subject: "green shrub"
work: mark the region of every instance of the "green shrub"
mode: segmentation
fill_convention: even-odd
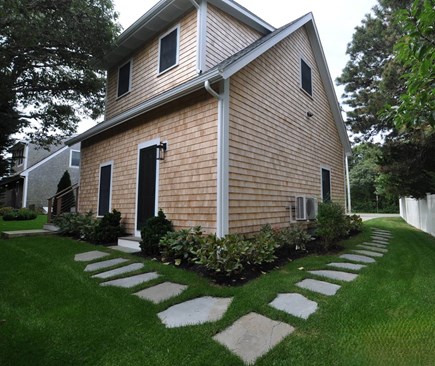
[[[171,221],[167,219],[165,214],[159,209],[158,216],[149,218],[146,222],[144,226],[141,231],[141,236],[142,240],[140,244],[141,249],[144,254],[148,255],[152,255],[159,254],[159,243],[162,237],[168,232],[173,231],[173,226]]]
[[[107,213],[102,219],[96,219],[91,211],[85,214],[73,213],[65,213],[55,218],[54,222],[59,228],[61,234],[97,244],[106,244],[116,242],[117,238],[125,234],[124,228],[121,224],[121,213],[114,209],[112,213]]]
[[[299,227],[294,228],[285,228],[280,230],[279,235],[280,239],[279,240],[281,246],[290,250],[299,250],[306,251],[306,244],[313,238],[307,232],[307,231]]]
[[[321,239],[323,246],[324,250],[328,250],[341,238],[347,233],[347,228],[344,210],[342,206],[336,203],[332,202],[326,203],[320,203],[318,208],[317,225],[316,235]]]
[[[0,216],[2,216],[6,213],[14,210],[14,208],[10,207],[1,207],[0,210]]]
[[[190,262],[194,260],[196,253],[203,244],[204,240],[202,233],[201,227],[198,226],[193,228],[176,231],[175,232],[169,231],[162,237],[159,243],[160,249],[162,256],[166,258],[186,260]]]
[[[16,209],[8,211],[6,211],[3,215],[3,220],[6,221],[20,221],[31,220],[36,219],[37,215],[35,212],[30,210],[26,208],[22,208],[20,209]]]
[[[202,265],[209,270],[219,274],[223,274],[227,276],[232,276],[240,274],[247,266],[273,262],[276,258],[274,254],[276,247],[276,242],[269,234],[260,236],[253,240],[248,240],[240,235],[229,235],[223,238],[219,238],[215,235],[208,235],[205,239],[203,245],[197,250],[196,255],[197,256],[196,263]]]
[[[354,235],[360,232],[362,232],[363,223],[361,218],[359,215],[353,214],[355,215],[347,215],[346,218],[346,227],[349,234],[350,235]]]
[[[114,209],[112,213],[108,213],[104,215],[105,216],[98,221],[98,225],[96,225],[96,228],[92,228],[90,231],[94,230],[94,242],[99,244],[103,244],[114,243],[120,237],[126,234],[124,226],[121,223],[121,213]]]

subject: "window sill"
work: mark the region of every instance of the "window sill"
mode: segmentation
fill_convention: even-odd
[[[125,93],[119,96],[117,96],[116,101],[117,101],[125,97],[130,94],[131,90],[130,90]]]
[[[312,100],[314,100],[313,96],[308,93],[308,92],[303,89],[304,88],[299,87],[300,90],[308,97]]]
[[[178,64],[180,63],[177,63],[172,66],[160,72],[158,71],[157,77],[159,77],[164,74],[171,70],[172,70],[180,65]]]

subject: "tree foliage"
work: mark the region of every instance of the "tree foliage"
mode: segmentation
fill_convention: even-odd
[[[97,117],[103,110],[105,76],[94,67],[93,61],[100,59],[113,45],[119,29],[115,22],[117,17],[111,0],[1,0],[0,6],[0,150],[3,154],[0,159],[4,161],[4,151],[12,142],[12,135],[25,129],[30,140],[45,146],[57,142],[74,132],[81,116]]]
[[[60,212],[56,212],[55,214],[58,215],[65,212],[70,212],[72,207],[75,206],[75,197],[73,192],[71,191],[70,191],[61,197],[61,203]],[[70,175],[68,171],[69,170],[65,170],[57,186],[57,193],[61,192],[71,187],[72,184]],[[54,206],[55,210],[58,210],[57,205]]]
[[[373,10],[373,14],[367,15],[360,26],[356,28],[352,41],[348,46],[349,61],[337,81],[345,86],[345,103],[352,109],[348,113],[347,124],[353,132],[359,134],[355,140],[370,140],[376,135],[383,134],[384,139],[379,162],[380,175],[376,178],[377,192],[390,197],[399,196],[425,197],[427,192],[435,192],[434,178],[435,174],[434,156],[434,96],[435,84],[434,80],[435,58],[434,26],[435,10],[433,0],[379,0],[379,4]]]

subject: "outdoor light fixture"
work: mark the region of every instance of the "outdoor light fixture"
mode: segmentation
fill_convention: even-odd
[[[159,160],[163,161],[165,157],[165,153],[167,150],[167,144],[168,143],[164,142],[157,145],[157,160]]]

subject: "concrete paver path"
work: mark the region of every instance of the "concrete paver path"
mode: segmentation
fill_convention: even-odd
[[[371,251],[375,251],[383,253],[387,253],[388,251],[389,250],[385,248],[381,248],[373,246],[366,244],[368,245],[366,245],[359,244],[355,246],[362,249],[366,249]]]
[[[104,279],[131,272],[144,268],[144,264],[140,263],[134,263],[129,265],[118,268],[108,271],[93,275],[92,278],[97,278]]]
[[[169,282],[166,282],[161,284],[145,289],[134,294],[135,295],[141,298],[152,302],[157,304],[173,297],[177,296],[187,289],[188,286]]]
[[[359,276],[356,274],[346,272],[330,270],[315,270],[313,271],[308,271],[308,273],[327,278],[337,280],[348,282],[350,282],[357,278]]]
[[[74,260],[77,261],[91,261],[97,259],[103,258],[104,257],[109,256],[109,253],[104,252],[96,250],[95,251],[91,251],[83,253],[77,254],[75,255]]]
[[[367,266],[365,265],[352,263],[342,262],[336,262],[338,263],[332,262],[334,263],[328,263],[327,266],[345,269],[353,270],[357,271]]]
[[[298,287],[319,293],[324,295],[331,296],[335,295],[337,291],[341,288],[341,286],[327,282],[311,279],[305,279],[295,284],[297,285]]]
[[[160,275],[155,272],[151,272],[149,273],[145,273],[134,276],[118,279],[101,283],[100,282],[100,286],[112,286],[126,288],[130,288],[140,284],[143,283],[150,281],[159,277]]]
[[[182,326],[202,324],[208,322],[216,321],[221,319],[228,308],[233,298],[217,298],[206,296],[181,303],[173,306],[162,312],[158,313],[158,315],[163,324],[168,328],[182,327]]]
[[[249,313],[238,320],[227,329],[212,338],[224,346],[237,355],[247,364],[252,364],[260,357],[266,353],[280,342],[287,336],[293,332],[295,328],[288,324],[272,320],[266,317],[256,313]]]
[[[114,266],[128,261],[127,259],[121,258],[115,258],[117,259],[113,259],[94,263],[87,265],[85,269],[84,270],[85,272],[89,272]]]
[[[373,263],[377,262],[373,258],[365,256],[352,254],[344,254],[339,256],[341,257],[339,258],[346,259],[352,261],[366,263]]]
[[[374,251],[362,250],[356,249],[358,250],[352,250],[352,252],[354,252],[358,254],[360,254],[372,257],[383,257],[384,255],[383,253],[375,252]]]
[[[317,310],[318,306],[317,302],[312,301],[301,295],[297,293],[288,293],[284,294],[279,294],[269,305],[277,309],[285,312],[291,315],[304,319],[306,319]]]

